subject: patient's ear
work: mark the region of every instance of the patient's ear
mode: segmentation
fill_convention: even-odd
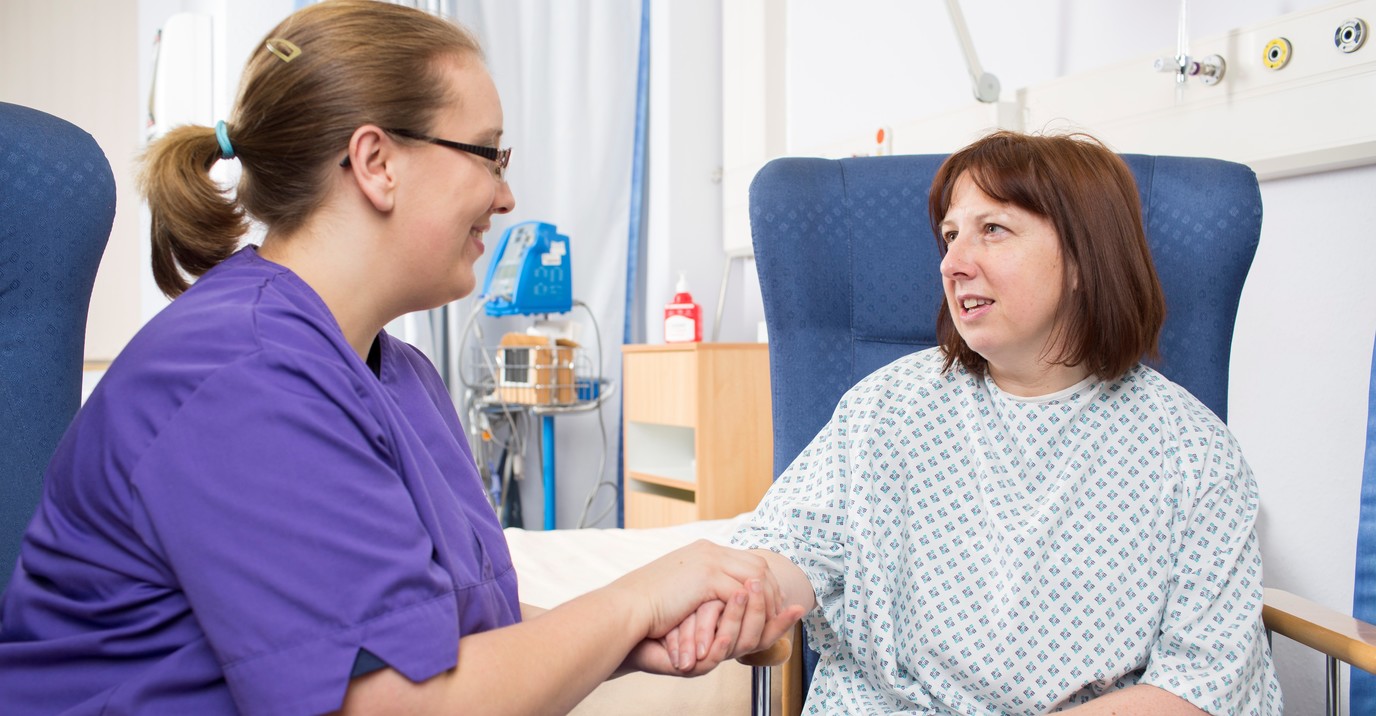
[[[365,198],[378,212],[390,212],[394,206],[397,182],[396,163],[398,144],[384,131],[375,125],[362,125],[356,129],[350,139],[349,152],[344,163],[347,170]]]

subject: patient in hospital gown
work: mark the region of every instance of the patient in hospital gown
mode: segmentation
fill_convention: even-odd
[[[931,216],[944,249],[942,276],[946,297],[937,347],[907,356],[875,372],[844,395],[829,422],[778,479],[735,542],[774,553],[773,567],[791,596],[810,588],[816,607],[805,617],[810,643],[821,655],[804,712],[812,714],[1036,714],[1075,707],[1145,713],[1279,714],[1282,700],[1261,625],[1261,563],[1254,528],[1259,496],[1251,473],[1226,425],[1189,393],[1138,361],[1154,351],[1165,305],[1146,249],[1132,176],[1116,156],[1088,138],[1036,137],[1000,132],[951,157],[933,183]]]

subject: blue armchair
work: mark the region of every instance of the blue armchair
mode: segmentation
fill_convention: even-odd
[[[63,432],[79,407],[86,321],[96,270],[109,236],[115,210],[115,185],[109,162],[90,134],[63,120],[23,106],[0,103],[0,593],[7,584],[17,560],[20,540],[40,498],[43,472]]]
[[[763,167],[751,186],[750,221],[770,343],[775,475],[784,470],[824,424],[844,392],[866,375],[903,355],[936,345],[935,327],[942,294],[939,272],[940,257],[927,214],[927,193],[944,155],[910,155],[832,160],[805,158],[780,158]],[[1230,349],[1240,294],[1260,237],[1262,209],[1257,180],[1248,167],[1219,160],[1125,155],[1139,186],[1148,239],[1167,301],[1167,319],[1161,336],[1159,369],[1226,420]],[[805,694],[817,655],[804,652],[801,692]],[[764,712],[765,671],[757,668],[756,713]],[[784,694],[794,691],[786,673]]]

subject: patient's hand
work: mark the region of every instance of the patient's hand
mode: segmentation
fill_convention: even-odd
[[[675,671],[670,672],[692,677],[709,671],[722,661],[743,656],[767,648],[787,633],[804,612],[804,607],[799,604],[784,608],[771,615],[761,585],[753,581],[747,593],[738,593],[728,605],[720,601],[707,602],[659,641],[663,648],[662,656]],[[648,640],[639,647],[656,653],[652,640]]]

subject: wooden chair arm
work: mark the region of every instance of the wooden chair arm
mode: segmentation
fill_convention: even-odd
[[[768,667],[783,664],[790,656],[792,652],[792,641],[788,636],[784,636],[766,649],[742,656],[737,659],[739,663],[753,667]]]
[[[1264,592],[1263,621],[1267,629],[1370,673],[1376,673],[1376,627],[1283,590],[1267,588]]]

